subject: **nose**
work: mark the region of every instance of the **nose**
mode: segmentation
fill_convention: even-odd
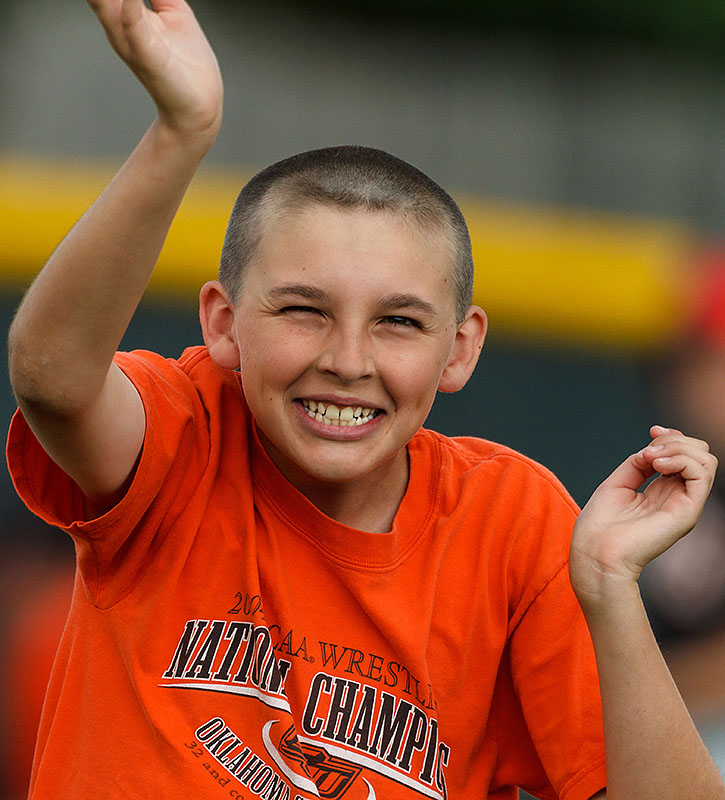
[[[318,361],[318,366],[321,371],[335,376],[343,383],[352,383],[362,378],[371,376],[374,372],[374,359],[372,349],[372,344],[369,334],[356,326],[351,324],[343,326],[339,326],[328,335]]]

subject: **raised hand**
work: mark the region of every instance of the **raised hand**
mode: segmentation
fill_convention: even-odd
[[[714,480],[717,463],[706,442],[685,436],[681,431],[655,426],[649,430],[653,440],[647,447],[631,456],[598,487],[584,508],[575,526],[571,548],[570,571],[573,586],[580,600],[595,599],[618,582],[637,580],[644,566],[689,532],[697,522]],[[638,491],[646,481],[658,473],[643,491]]]
[[[221,121],[223,91],[221,77],[216,58],[188,3],[183,0],[152,0],[151,8],[147,8],[142,0],[87,0],[100,21],[113,48],[139,79],[151,96],[157,106],[160,122],[172,130],[191,134],[211,132],[215,135]]]

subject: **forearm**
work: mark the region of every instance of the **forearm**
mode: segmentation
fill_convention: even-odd
[[[725,796],[722,778],[699,736],[667,668],[653,635],[635,582],[621,581],[603,591],[596,601],[589,597],[580,598],[594,644],[602,696],[608,783],[607,800],[680,800],[685,797],[695,800],[722,800]]]
[[[100,197],[63,240],[29,290],[12,325],[9,338],[11,378],[16,395],[34,403],[44,403],[60,413],[71,413],[99,393],[114,353],[143,294],[177,208],[198,165],[214,139],[214,128],[198,134],[176,133],[157,122],[152,125],[130,157]]]

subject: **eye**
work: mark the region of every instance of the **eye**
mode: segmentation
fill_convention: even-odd
[[[395,327],[402,327],[421,328],[421,323],[412,318],[400,315],[390,315],[382,318],[382,321]]]
[[[314,307],[310,306],[294,305],[296,306],[290,306],[284,307],[280,309],[281,313],[290,314],[323,314],[320,310]]]

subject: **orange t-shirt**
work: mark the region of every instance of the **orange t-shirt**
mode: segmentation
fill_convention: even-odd
[[[515,784],[542,798],[586,799],[605,786],[601,709],[591,643],[567,576],[568,541],[578,509],[554,477],[542,467],[506,448],[478,439],[453,439],[422,429],[409,444],[410,482],[389,534],[357,532],[325,516],[279,474],[260,444],[236,372],[218,370],[204,348],[191,348],[177,361],[144,352],[117,355],[117,362],[139,389],[147,415],[146,439],[132,486],[120,503],[99,519],[83,521],[83,495],[41,450],[19,413],[11,425],[8,453],[16,488],[32,511],[73,535],[79,566],[70,616],[48,690],[35,759],[31,795],[35,798],[198,798],[386,800],[516,798]]]

